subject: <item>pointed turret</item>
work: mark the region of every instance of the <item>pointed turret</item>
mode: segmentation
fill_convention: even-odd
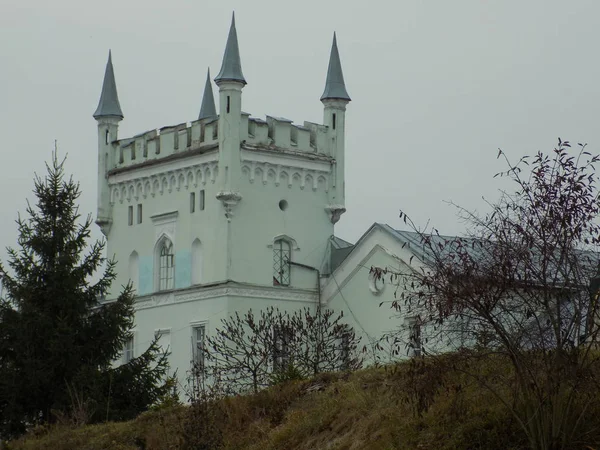
[[[93,116],[96,119],[109,116],[121,119],[124,117],[119,103],[111,55],[110,49],[109,51],[109,55],[106,67],[102,90],[98,106]]]
[[[247,84],[242,72],[237,36],[235,25],[235,16],[233,13],[230,29],[222,63],[221,69],[214,81],[218,84],[222,81],[234,81],[239,82],[245,85]]]
[[[339,99],[349,101],[351,100],[346,89],[337,45],[336,35],[334,31],[333,41],[330,56],[325,89],[323,95],[321,96],[321,100],[330,99]]]
[[[208,69],[202,102],[198,119],[203,119],[212,118],[217,116],[214,98],[212,86],[210,78],[210,69]]]

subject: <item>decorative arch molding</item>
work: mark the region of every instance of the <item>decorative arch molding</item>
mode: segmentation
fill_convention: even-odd
[[[111,191],[110,200],[111,204],[127,201],[128,203],[137,201],[141,198],[154,197],[157,195],[169,194],[175,191],[195,189],[208,183],[215,183],[218,172],[218,162],[212,162],[187,167],[170,171],[139,177],[125,181],[115,183],[111,183]]]
[[[248,179],[251,184],[257,181],[261,181],[263,185],[272,184],[276,186],[286,186],[289,188],[311,189],[314,191],[321,190],[327,192],[329,191],[329,182],[330,172],[325,170],[312,169],[290,166],[256,162],[243,163],[241,170],[244,177]]]
[[[270,243],[266,246],[269,248],[273,248],[273,243],[277,241],[282,240],[289,242],[291,246],[294,251],[299,251],[300,249],[296,240],[288,235],[284,234],[280,234],[275,236],[274,236]]]

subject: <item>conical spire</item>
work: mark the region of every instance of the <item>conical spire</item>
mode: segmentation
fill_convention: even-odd
[[[115,116],[121,119],[124,117],[119,103],[115,79],[111,56],[111,52],[109,49],[109,55],[106,67],[102,90],[98,106],[93,116],[97,119],[101,117],[110,116]]]
[[[247,84],[245,79],[242,73],[236,29],[235,26],[235,16],[233,13],[231,25],[220,71],[215,80],[215,82],[224,81],[235,81]]]
[[[337,44],[336,35],[334,31],[333,41],[330,56],[325,89],[323,95],[321,96],[321,100],[330,99],[340,99],[350,101],[351,99],[348,94],[345,86],[338,49]]]
[[[198,119],[212,118],[217,116],[212,86],[210,78],[210,69],[208,69],[205,87],[199,115]]]

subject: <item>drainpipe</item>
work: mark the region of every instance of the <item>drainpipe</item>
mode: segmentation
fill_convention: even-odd
[[[316,272],[317,276],[317,315],[320,320],[321,308],[321,299],[320,276],[320,272],[317,268],[300,263],[291,261],[287,261],[290,265],[299,267]],[[313,368],[316,376],[319,370],[321,349],[320,348],[320,342],[315,342],[316,364]],[[319,332],[319,338],[322,343],[323,337],[322,332],[322,328]]]
[[[288,261],[289,265],[300,267],[309,270],[315,271],[317,275],[317,312],[320,313],[321,307],[321,298],[320,275],[320,270],[314,267],[300,263],[292,261]]]

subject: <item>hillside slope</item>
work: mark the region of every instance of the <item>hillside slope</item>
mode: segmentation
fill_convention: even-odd
[[[306,450],[325,449],[511,449],[527,448],[525,438],[506,408],[493,394],[477,385],[467,376],[449,369],[451,362],[447,357],[442,365],[437,361],[406,362],[395,366],[364,370],[350,374],[327,374],[311,380],[288,382],[254,395],[226,399],[210,406],[165,408],[145,413],[132,422],[103,424],[80,427],[57,426],[47,430],[38,430],[26,437],[9,445],[11,450],[64,449],[94,450],[107,449],[127,450],[210,449],[214,448],[267,450],[274,449]],[[500,374],[506,375],[510,372],[505,365],[501,367],[487,363],[473,369],[493,383]],[[598,405],[596,401],[588,411],[597,419]],[[585,444],[594,441],[593,437],[587,436]],[[502,386],[495,385],[501,393]]]

